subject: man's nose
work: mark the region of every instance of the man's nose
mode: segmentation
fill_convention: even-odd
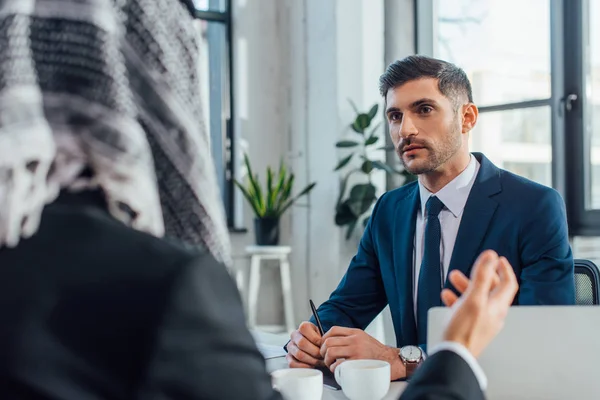
[[[415,125],[410,117],[405,115],[402,121],[402,123],[400,129],[400,135],[402,139],[408,138],[408,137],[417,135],[418,131]]]

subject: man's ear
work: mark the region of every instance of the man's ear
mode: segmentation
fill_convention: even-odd
[[[469,133],[475,126],[477,122],[478,118],[478,109],[476,105],[472,103],[467,104],[462,106],[462,133]]]

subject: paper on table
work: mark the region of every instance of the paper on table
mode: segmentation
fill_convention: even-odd
[[[282,346],[257,343],[257,346],[259,350],[265,359],[277,358],[278,357],[283,357],[287,354],[283,348]]]

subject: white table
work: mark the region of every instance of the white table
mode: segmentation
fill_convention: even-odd
[[[284,346],[287,342],[290,336],[283,334],[274,334],[257,331],[251,331],[257,343],[267,345]],[[406,382],[392,382],[388,393],[383,400],[397,400],[400,396],[406,386]],[[284,357],[266,359],[267,372],[271,372],[278,369],[287,368],[287,364]],[[324,387],[322,400],[348,399],[341,390],[337,391]]]

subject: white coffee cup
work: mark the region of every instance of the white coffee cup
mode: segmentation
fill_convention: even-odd
[[[281,393],[285,400],[321,400],[323,391],[323,375],[321,371],[312,369],[280,369],[271,373],[273,388]]]
[[[391,378],[390,365],[388,362],[379,360],[352,360],[345,361],[336,367],[335,372],[335,379],[342,388],[344,394],[351,400],[380,400],[388,393]]]

